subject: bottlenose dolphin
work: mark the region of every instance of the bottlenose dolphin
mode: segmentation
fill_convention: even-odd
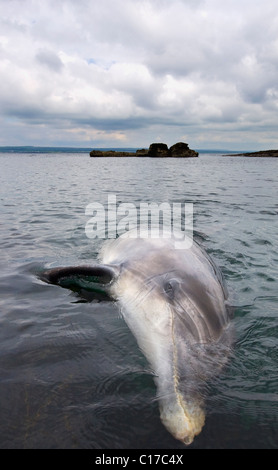
[[[204,398],[208,381],[218,373],[226,362],[231,348],[231,313],[227,301],[228,296],[224,281],[220,271],[202,247],[194,241],[190,248],[176,247],[173,238],[152,238],[142,237],[136,238],[128,232],[117,239],[105,243],[100,255],[99,264],[92,266],[74,266],[50,269],[43,273],[42,277],[46,282],[81,291],[90,290],[118,301],[123,317],[151,366],[154,373],[161,420],[170,433],[177,439],[187,444],[191,443],[196,435],[200,433],[205,421]]]

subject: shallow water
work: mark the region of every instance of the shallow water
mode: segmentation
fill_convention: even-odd
[[[207,401],[207,416],[205,428],[190,447],[195,448],[276,448],[278,443],[278,314],[277,272],[278,212],[277,184],[278,160],[201,154],[198,159],[90,159],[87,154],[1,154],[0,159],[1,168],[0,183],[0,238],[1,242],[0,263],[0,448],[181,449],[185,447],[166,431],[160,421],[152,374],[145,359],[114,304],[106,302],[87,302],[69,291],[42,283],[36,275],[46,267],[89,262],[95,259],[103,241],[86,238],[85,226],[89,218],[85,213],[86,205],[92,202],[107,203],[107,193],[117,195],[117,202],[177,202],[194,204],[194,230],[201,234],[203,245],[223,270],[235,311],[235,348],[227,369],[211,384]]]

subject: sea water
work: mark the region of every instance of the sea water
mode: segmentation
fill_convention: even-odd
[[[233,354],[226,369],[209,387],[205,426],[190,448],[275,448],[278,444],[278,256],[278,199],[277,190],[278,160],[273,158],[230,157],[203,153],[197,159],[90,158],[87,152],[38,152],[27,148],[25,153],[0,153],[0,399],[0,448],[166,449],[183,449],[183,444],[175,440],[161,424],[152,372],[113,302],[89,302],[68,290],[45,284],[38,278],[38,273],[48,267],[64,265],[94,263],[104,240],[87,238],[85,228],[88,221],[85,211],[88,204],[97,202],[106,205],[108,193],[116,196],[118,203],[131,203],[138,207],[141,202],[194,204],[194,232],[222,270],[226,280],[234,310],[235,341]]]

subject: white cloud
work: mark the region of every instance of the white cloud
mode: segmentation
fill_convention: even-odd
[[[105,0],[101,2],[85,0],[9,0],[0,0],[0,112],[2,127],[0,144],[38,144],[83,145],[85,140],[89,146],[102,145],[125,142],[127,146],[147,145],[159,135],[170,145],[186,135],[191,146],[200,147],[214,145],[219,139],[219,148],[230,144],[244,148],[246,142],[268,142],[270,147],[278,144],[274,129],[278,124],[278,81],[278,16],[276,0],[227,0],[223,2],[215,0]]]

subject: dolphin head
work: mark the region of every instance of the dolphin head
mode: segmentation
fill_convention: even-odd
[[[148,360],[154,372],[159,402],[161,420],[172,435],[186,444],[190,444],[203,427],[205,419],[203,398],[206,381],[223,367],[228,351],[226,330],[229,323],[229,316],[226,306],[227,293],[221,276],[213,262],[201,248],[195,244],[189,249],[177,249],[172,238],[158,239],[144,238],[134,239],[127,236],[105,246],[101,258],[102,263],[122,266],[120,274],[111,287],[114,298],[118,299],[124,319],[137,340],[139,346]]]
[[[55,268],[44,273],[44,280],[70,288],[75,284],[84,289],[90,285],[103,289],[107,295],[118,301],[122,315],[137,341],[139,346],[149,362],[153,371],[157,389],[161,420],[173,436],[186,444],[190,444],[203,427],[205,419],[204,406],[204,391],[206,383],[225,363],[230,344],[228,338],[229,313],[226,307],[227,294],[221,275],[211,260],[201,248],[194,243],[190,248],[177,249],[171,237],[155,239],[146,237],[135,238],[132,234],[128,233],[114,241],[105,243],[100,255],[100,264],[95,266],[60,268]]]

